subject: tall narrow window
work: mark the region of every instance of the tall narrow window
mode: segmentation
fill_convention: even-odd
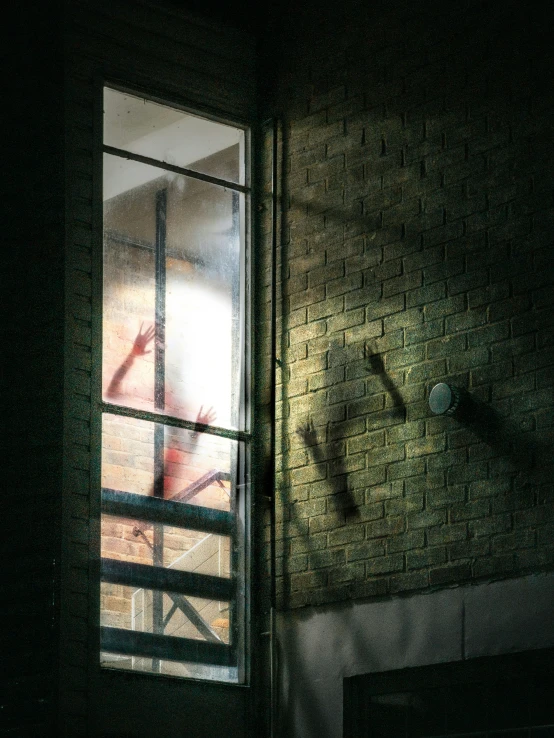
[[[101,578],[101,662],[103,666],[230,682],[244,682],[247,483],[249,448],[246,229],[249,194],[246,131],[110,88],[104,88],[104,218]]]

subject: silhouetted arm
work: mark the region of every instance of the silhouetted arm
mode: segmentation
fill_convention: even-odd
[[[356,505],[352,494],[348,487],[348,478],[343,457],[339,457],[335,459],[335,473],[328,480],[331,491],[336,495],[333,499],[333,503],[328,503],[334,505],[333,509],[344,514],[343,524],[349,518],[354,518],[359,517],[359,511]],[[325,461],[325,457],[318,442],[317,433],[312,420],[308,420],[307,422],[299,426],[296,430],[297,435],[301,438],[308,451],[316,464],[323,464]]]
[[[147,350],[148,344],[153,340],[155,333],[153,325],[142,334],[143,323],[141,326],[132,346],[131,350],[126,358],[114,374],[106,392],[107,397],[113,398],[121,395],[121,384],[124,378],[134,363],[135,358],[151,353],[151,349]]]

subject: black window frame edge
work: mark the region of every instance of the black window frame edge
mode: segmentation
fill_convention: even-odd
[[[102,673],[118,674],[133,679],[165,679],[185,684],[194,683],[226,689],[250,689],[252,680],[252,559],[253,555],[252,524],[252,505],[255,483],[253,478],[254,414],[253,389],[254,385],[255,353],[253,322],[253,280],[255,275],[254,244],[255,240],[254,201],[253,142],[255,138],[256,120],[227,113],[189,99],[151,80],[106,70],[93,74],[92,169],[92,205],[91,228],[92,247],[91,404],[91,446],[90,489],[89,576],[88,599],[91,615],[89,620],[88,655],[89,673],[95,682]],[[246,472],[236,514],[236,535],[241,535],[244,579],[237,588],[242,597],[242,639],[236,645],[237,650],[242,649],[242,662],[239,666],[238,682],[146,672],[102,666],[99,657],[101,649],[100,602],[101,572],[100,542],[101,538],[101,461],[102,415],[118,408],[102,400],[103,318],[103,209],[104,91],[105,87],[135,96],[215,122],[244,130],[244,161],[245,171],[244,192],[244,252],[241,266],[244,276],[244,289],[241,294],[246,308],[244,314],[244,375],[240,386],[245,398],[244,417],[246,430],[229,431],[215,427],[215,435],[231,438],[243,446]],[[185,427],[191,423],[177,421],[175,425]],[[160,416],[158,422],[164,423],[164,417]]]

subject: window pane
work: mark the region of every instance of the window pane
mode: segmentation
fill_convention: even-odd
[[[104,269],[103,292],[103,393],[105,399],[128,406],[154,410],[154,355],[152,341],[141,351],[137,345],[133,354],[134,341],[142,325],[145,333],[155,324],[155,270],[156,208],[144,206],[155,199],[155,186],[145,180],[148,174],[159,175],[159,170],[148,167],[149,173],[144,172],[145,166],[114,157],[105,157],[104,184],[105,199],[104,204]],[[117,191],[113,197],[108,196]]]
[[[222,602],[164,592],[162,596],[164,627],[163,635],[169,636],[229,644],[230,607],[228,602]],[[147,633],[153,633],[154,592],[148,589],[128,587],[101,582],[101,626],[106,627],[113,627]]]
[[[238,670],[236,666],[221,666],[193,663],[176,662],[163,660],[156,666],[152,667],[152,659],[148,658],[122,655],[103,651],[100,655],[101,665],[114,669],[132,670],[150,673],[161,673],[167,675],[232,683],[238,683]]]
[[[245,311],[247,290],[245,261],[247,196],[228,187],[246,183],[245,131],[110,89],[105,89],[104,144],[122,155],[104,154],[104,215],[103,352],[102,392],[104,401],[113,406],[102,418],[101,467],[101,662],[103,666],[230,682],[244,680],[246,540],[244,535],[247,444],[170,425],[176,421],[246,431],[245,365]],[[155,422],[138,419],[136,410],[166,416]],[[135,154],[161,163],[153,167],[124,157]],[[191,176],[178,175],[164,168],[166,163],[190,170]],[[209,175],[223,184],[206,183],[196,175]]]
[[[157,482],[159,486],[155,496],[172,501],[224,511],[234,510],[237,489],[239,442],[205,434],[195,434],[187,430],[163,426],[146,421],[105,413],[102,419],[102,489],[131,493],[150,497],[154,495],[155,463],[160,465],[162,479]],[[161,431],[156,439],[156,427]]]
[[[160,556],[157,565],[172,569],[225,578],[229,579],[231,571],[231,546],[229,537],[193,530],[171,527],[139,520],[102,515],[102,542],[101,553],[102,557],[125,562],[154,565],[156,540],[160,546]]]
[[[154,424],[146,422],[141,420],[108,414],[104,414],[102,420],[102,487],[124,492],[131,492],[141,495],[151,495],[153,491],[154,477],[154,459],[153,454],[154,432]]]
[[[244,288],[241,248],[244,196],[220,187],[107,155],[105,159],[104,248],[104,353],[103,386],[105,399],[118,404],[160,412],[191,420],[201,419],[223,427],[241,428],[241,378],[244,359],[241,292]]]
[[[108,413],[102,416],[102,503],[101,530],[102,581],[101,586],[101,627],[202,641],[222,646],[236,640],[231,637],[236,608],[234,579],[242,579],[242,557],[234,542],[239,450],[239,442]],[[167,658],[167,652],[163,652],[164,658],[130,654],[125,651],[119,654],[102,654],[102,664],[112,667],[230,681],[238,681],[238,669],[232,666],[194,664]],[[191,574],[180,593],[160,583],[160,568],[183,582],[180,574]],[[155,578],[137,584],[137,564],[139,577]],[[113,565],[115,561],[117,580],[113,582]],[[156,469],[161,469],[161,479],[156,480]]]
[[[218,123],[126,93],[106,88],[104,92],[104,143],[110,146],[239,184],[244,184],[244,166],[240,164],[244,159],[244,131],[235,127]]]

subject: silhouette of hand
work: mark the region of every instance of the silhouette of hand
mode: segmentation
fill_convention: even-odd
[[[153,339],[155,334],[155,330],[153,326],[150,327],[142,334],[143,323],[142,322],[130,353],[134,356],[142,356],[146,354],[151,353],[151,349],[147,350],[146,348]]]
[[[296,430],[297,435],[301,438],[305,445],[309,446],[317,444],[317,433],[313,424],[313,420],[308,420],[307,422],[299,426]]]
[[[369,361],[369,365],[367,369],[377,374],[381,374],[385,372],[383,360],[380,354],[376,352],[372,352],[369,346],[365,343],[364,350],[364,358]]]
[[[216,413],[213,408],[214,407],[208,408],[210,409],[203,413],[203,404],[199,410],[196,420],[196,424],[208,425],[212,423],[216,418]]]

